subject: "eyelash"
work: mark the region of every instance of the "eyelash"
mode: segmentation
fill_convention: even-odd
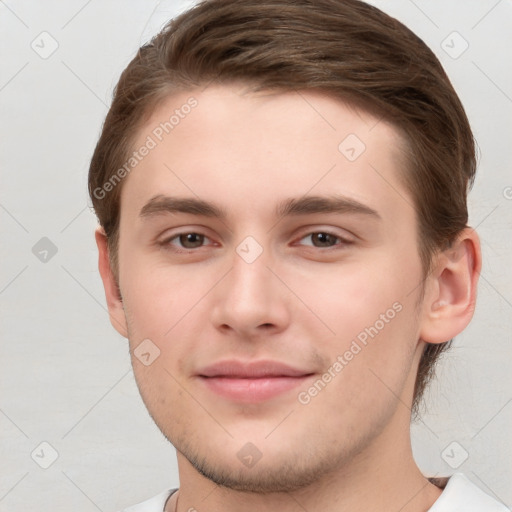
[[[312,231],[301,237],[299,241],[311,236],[320,234],[332,237],[338,241],[338,243],[334,245],[325,247],[317,246],[311,244],[305,245],[308,247],[319,249],[333,250],[343,248],[339,246],[347,246],[352,244],[353,242],[347,239],[328,231]],[[178,239],[183,236],[190,235],[197,235],[209,241],[209,237],[199,232],[193,231],[184,232],[178,233],[169,238],[167,238],[160,243],[161,246],[166,247],[173,246],[172,241]],[[194,248],[187,248],[174,246],[173,250],[178,253],[189,253],[201,248],[205,245]]]

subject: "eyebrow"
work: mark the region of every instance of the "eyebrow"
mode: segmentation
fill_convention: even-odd
[[[380,219],[381,217],[376,210],[360,202],[348,197],[336,195],[330,196],[304,196],[300,198],[294,198],[286,200],[279,205],[276,211],[277,216],[281,217],[288,216],[314,214],[318,213],[359,214],[370,216]]]
[[[156,214],[175,213],[185,213],[209,217],[216,217],[224,220],[227,216],[226,212],[212,203],[196,198],[185,198],[157,195],[150,199],[142,208],[139,215],[141,217],[148,217]]]
[[[278,217],[306,215],[320,213],[359,214],[381,219],[379,213],[372,208],[354,199],[338,195],[330,196],[308,196],[286,199],[277,206],[275,214]],[[228,216],[225,210],[213,203],[197,198],[185,198],[157,195],[152,198],[142,207],[139,216],[143,218],[166,213],[185,213],[224,220]]]

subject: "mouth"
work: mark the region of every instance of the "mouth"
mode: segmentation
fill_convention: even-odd
[[[209,391],[228,400],[246,403],[253,403],[265,401],[288,392],[305,383],[305,381],[313,376],[314,372],[292,367],[282,363],[274,361],[244,362],[231,360],[220,362],[199,371],[197,375]]]

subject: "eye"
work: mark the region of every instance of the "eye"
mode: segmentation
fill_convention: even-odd
[[[210,239],[204,235],[199,233],[193,232],[183,233],[174,236],[164,241],[162,245],[176,245],[180,248],[185,249],[195,249],[200,247],[204,245],[205,241],[209,241]]]
[[[309,240],[309,243],[302,244],[305,245],[322,248],[326,248],[333,247],[337,245],[347,245],[351,242],[329,232],[313,232],[303,237],[299,241]]]

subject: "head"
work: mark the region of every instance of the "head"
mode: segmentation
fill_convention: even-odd
[[[477,239],[467,226],[467,196],[476,168],[473,136],[461,103],[436,57],[414,33],[377,9],[359,1],[213,0],[203,2],[169,23],[151,42],[143,46],[122,74],[90,165],[89,190],[102,229],[97,236],[104,259],[100,263],[113,323],[130,341],[132,352],[147,338],[161,355],[148,367],[134,356],[134,370],[144,400],[163,433],[204,473],[212,477],[208,459],[217,455],[201,443],[200,423],[213,420],[229,446],[251,442],[266,453],[287,448],[278,432],[270,439],[257,437],[288,412],[284,395],[259,406],[221,401],[209,407],[209,394],[198,381],[198,370],[224,358],[285,360],[293,352],[292,362],[317,378],[330,374],[329,386],[303,395],[296,421],[310,427],[325,412],[343,417],[332,422],[332,431],[344,429],[351,441],[338,455],[345,458],[376,436],[395,418],[399,396],[415,413],[439,355],[471,319],[479,260]],[[358,437],[353,430],[376,398],[373,386],[383,390],[370,430]],[[344,197],[340,222],[323,199]],[[308,235],[305,224],[324,234],[301,245]],[[330,451],[318,435],[317,459]],[[337,355],[350,351],[350,360],[334,368]],[[304,460],[289,460],[290,483],[294,467],[304,467]],[[177,208],[163,197],[184,198]],[[242,257],[245,248],[256,257],[249,263]],[[303,433],[299,427],[290,431],[300,443]],[[229,482],[229,471],[220,469],[222,481]],[[345,407],[356,412],[352,416],[339,414]],[[185,419],[172,417],[174,411],[186,412]],[[199,233],[185,240],[177,234]],[[462,261],[471,268],[464,276]]]

